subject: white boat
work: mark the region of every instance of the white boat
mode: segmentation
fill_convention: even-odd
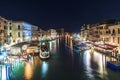
[[[50,58],[50,52],[48,51],[40,51],[39,55],[41,59],[46,59]]]
[[[77,45],[74,46],[81,50],[88,50],[90,47],[85,43],[81,43]]]
[[[44,41],[41,45],[39,53],[39,57],[42,59],[49,59],[50,57],[50,53],[47,41],[45,44]]]

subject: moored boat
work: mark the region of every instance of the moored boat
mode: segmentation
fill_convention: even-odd
[[[39,55],[41,59],[49,59],[50,57],[50,52],[48,51],[40,51]]]
[[[39,57],[44,60],[47,59],[49,59],[51,55],[50,56],[50,51],[48,45],[50,43],[45,42],[47,43],[44,42],[42,43],[41,44],[41,45],[39,53]]]
[[[120,63],[115,61],[107,61],[107,66],[113,69],[120,69]]]

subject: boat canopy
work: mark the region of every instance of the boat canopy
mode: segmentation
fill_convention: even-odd
[[[96,44],[98,45],[94,44],[94,46],[107,50],[112,50],[116,48],[117,47],[119,47],[114,45],[108,44]]]
[[[76,46],[78,47],[85,47],[86,45],[86,43],[81,43]]]

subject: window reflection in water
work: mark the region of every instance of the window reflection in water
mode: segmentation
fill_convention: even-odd
[[[91,56],[89,52],[90,52],[89,49],[87,52],[86,50],[83,56],[84,61],[83,59],[85,67],[87,76],[94,79],[94,77],[92,73],[91,62],[90,63],[91,59]]]
[[[25,62],[24,75],[27,80],[31,79],[33,75],[33,65],[31,63],[27,62]]]
[[[73,49],[73,43],[71,38],[70,41],[70,48]]]
[[[46,77],[48,69],[48,63],[46,62],[42,62],[42,76],[43,78]]]
[[[97,63],[98,67],[97,73],[98,71],[100,73],[99,77],[104,78],[102,77],[107,76],[106,66],[105,61],[106,63],[105,59],[105,55],[101,54],[103,53],[99,53],[95,51],[94,50],[93,56],[93,60]]]
[[[9,65],[0,65],[0,80],[10,80],[11,72],[11,66]]]
[[[93,73],[94,71],[99,73],[99,75],[97,75],[101,78],[105,78],[103,77],[107,76],[106,66],[105,65],[105,55],[101,54],[103,53],[99,53],[95,51],[94,50],[91,54],[91,50],[87,50],[84,54],[84,58],[82,59],[84,59],[84,63],[86,70],[87,75],[91,78],[94,79]],[[94,66],[94,70],[93,68]],[[92,62],[91,63],[91,61],[92,61]]]
[[[7,76],[6,70],[6,66],[4,66],[6,65],[2,66],[2,80],[7,80],[6,76]]]
[[[52,41],[49,43],[50,49],[50,51],[55,52],[56,52],[56,40]]]

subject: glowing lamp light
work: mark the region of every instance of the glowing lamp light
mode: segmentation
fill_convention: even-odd
[[[42,43],[42,45],[45,45],[45,43]]]
[[[27,49],[27,45],[23,45],[22,48],[22,50],[26,50]]]
[[[71,36],[70,38],[72,39],[74,37]]]

